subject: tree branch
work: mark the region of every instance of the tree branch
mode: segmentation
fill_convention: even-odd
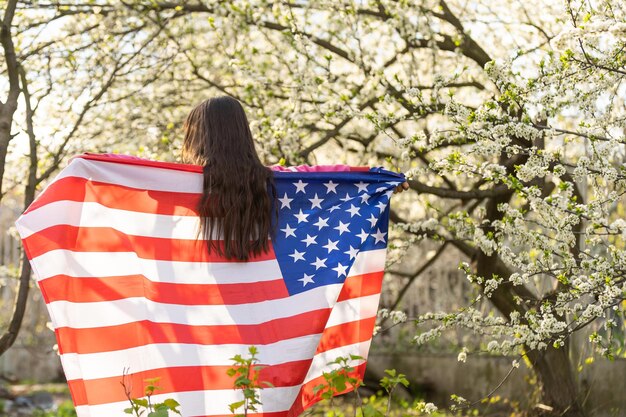
[[[17,0],[9,0],[6,4],[3,18],[0,24],[0,41],[4,54],[9,82],[9,91],[5,102],[0,101],[0,202],[4,194],[2,186],[4,177],[6,159],[9,143],[13,137],[11,130],[13,122],[13,116],[17,108],[17,103],[20,92],[18,66],[16,55],[11,33],[12,22],[15,12]]]
[[[7,329],[3,333],[0,339],[0,356],[6,352],[14,343],[19,333],[27,305],[31,274],[31,265],[24,250],[22,249],[21,269],[17,294],[15,299],[13,312]],[[18,69],[22,84],[22,88],[25,100],[27,133],[29,138],[29,157],[30,161],[28,178],[24,194],[24,207],[28,207],[34,199],[35,194],[36,174],[38,161],[37,154],[37,144],[34,132],[33,123],[33,116],[34,112],[31,106],[31,98],[28,90],[27,81],[24,69],[20,66]]]

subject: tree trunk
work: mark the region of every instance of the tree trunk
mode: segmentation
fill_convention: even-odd
[[[14,343],[19,333],[25,313],[30,287],[32,269],[24,249],[21,249],[22,257],[21,270],[17,295],[15,301],[13,313],[7,330],[3,332],[0,338],[0,356],[6,352]],[[34,201],[37,182],[37,168],[38,164],[37,151],[37,144],[34,132],[33,123],[33,111],[30,101],[30,95],[28,91],[26,77],[23,66],[20,71],[22,78],[26,109],[26,118],[27,132],[29,137],[30,157],[29,173],[27,183],[24,190],[24,210]]]
[[[541,404],[537,407],[538,415],[560,417],[587,417],[579,401],[578,390],[574,377],[569,356],[569,339],[566,339],[564,345],[559,350],[550,345],[544,350],[532,350],[525,346],[525,350],[541,385]],[[518,312],[523,317],[527,309],[526,305],[515,303],[516,298],[535,303],[539,301],[531,291],[524,285],[514,286],[509,283],[504,283],[496,288],[489,299],[503,316],[508,320],[512,312]],[[474,254],[475,268],[478,275],[487,279],[495,275],[507,279],[511,274],[509,268],[504,264],[496,253],[489,255],[478,249]],[[502,218],[502,214],[497,208],[500,203],[506,202],[511,198],[510,194],[497,196],[489,199],[486,204],[486,218],[493,222]],[[485,227],[484,233],[495,232],[494,226]],[[546,196],[549,192],[544,181],[542,190]],[[505,162],[505,155],[501,155],[501,163]],[[536,143],[543,149],[543,141]],[[577,246],[573,250],[578,250]]]
[[[541,351],[529,351],[528,356],[541,382],[541,392],[544,403],[554,410],[545,414],[550,415],[568,417],[585,417],[586,413],[580,404],[578,393],[578,388],[575,381],[569,357],[569,347],[567,342],[565,345],[557,349],[550,346],[545,350]]]
[[[30,286],[31,267],[28,259],[24,251],[22,253],[22,264],[19,282],[18,290],[10,323],[7,330],[2,335],[0,338],[0,356],[6,352],[14,343],[19,333],[24,316],[27,303]]]
[[[569,356],[569,340],[566,338],[565,345],[557,349],[549,345],[545,350],[534,350],[526,349],[528,358],[532,364],[533,368],[541,383],[541,392],[542,404],[554,410],[550,411],[542,407],[536,411],[543,410],[539,415],[548,416],[571,417],[585,417],[586,415],[579,402],[578,389],[573,373]],[[494,292],[490,299],[493,304],[507,319],[516,306],[513,300],[513,288],[509,286],[500,286]],[[486,276],[499,272],[497,266],[497,261],[481,253],[483,262],[478,262],[478,272]],[[515,289],[520,291],[520,286]]]

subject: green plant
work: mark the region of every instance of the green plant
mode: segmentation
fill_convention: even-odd
[[[317,385],[313,389],[314,394],[319,394],[321,399],[326,399],[330,401],[330,406],[333,407],[333,399],[336,394],[344,392],[350,387],[354,391],[355,397],[355,411],[362,402],[358,392],[358,387],[364,385],[362,379],[351,375],[354,371],[354,367],[349,365],[349,361],[361,360],[365,358],[357,355],[351,355],[348,357],[338,357],[333,361],[328,363],[329,366],[335,365],[339,365],[339,367],[329,372],[323,372],[323,377],[326,383]]]
[[[408,388],[409,382],[404,374],[400,373],[398,374],[395,369],[387,369],[384,371],[387,375],[380,380],[380,385],[384,388],[387,393],[388,397],[386,412],[386,415],[389,415],[391,408],[392,394],[396,387],[400,384]]]
[[[310,411],[309,416],[340,417],[350,416],[363,417],[406,417],[411,416],[452,417],[452,414],[440,411],[431,403],[427,403],[423,400],[418,398],[412,399],[393,398],[394,407],[390,408],[388,412],[386,411],[389,399],[385,391],[381,389],[375,393],[368,396],[363,396],[361,405],[355,405],[356,402],[346,396],[341,396],[335,397],[332,407],[329,401],[322,401],[315,405],[313,410]]]
[[[264,381],[259,381],[259,371],[264,367],[256,364],[258,361],[257,354],[259,350],[254,345],[248,348],[249,357],[245,358],[238,354],[230,358],[233,362],[233,366],[227,370],[227,375],[235,378],[234,383],[234,388],[243,392],[243,400],[237,401],[229,404],[230,411],[237,416],[247,416],[249,411],[256,412],[258,407],[261,403],[259,395],[259,390],[264,388],[273,386],[270,382]],[[243,408],[243,414],[235,414],[238,409]]]
[[[380,385],[383,389],[368,397],[361,398],[358,388],[365,385],[362,379],[354,376],[354,368],[349,365],[350,361],[364,359],[360,356],[352,355],[348,357],[339,357],[328,365],[339,365],[339,367],[329,372],[322,374],[326,382],[314,387],[314,393],[319,395],[322,400],[328,400],[327,405],[322,402],[316,407],[327,417],[342,417],[351,414],[355,417],[395,417],[411,415],[429,415],[442,416],[434,404],[417,399],[411,401],[399,400],[397,410],[392,410],[393,393],[399,385],[409,387],[409,382],[405,375],[393,369],[388,369],[384,371],[386,375],[380,380]],[[335,398],[335,395],[345,392],[350,387],[354,393],[354,401],[350,404],[345,397]]]
[[[132,398],[131,394],[132,388],[126,381],[127,372],[124,370],[121,383],[124,388],[126,396],[132,406],[123,410],[125,413],[140,417],[147,412],[147,417],[168,417],[171,410],[171,412],[181,415],[180,411],[177,409],[180,405],[175,399],[168,398],[159,403],[152,403],[151,398],[156,390],[161,389],[156,384],[160,377],[145,379],[144,382],[148,383],[144,390],[146,398]]]

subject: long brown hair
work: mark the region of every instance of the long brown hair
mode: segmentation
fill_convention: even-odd
[[[202,237],[206,240],[209,254],[214,248],[218,255],[245,261],[251,256],[267,252],[269,248],[268,237],[276,235],[274,226],[278,223],[271,220],[278,215],[275,201],[277,194],[272,171],[262,163],[257,154],[245,112],[238,100],[228,96],[218,96],[204,101],[191,110],[184,124],[185,135],[182,150],[182,158],[184,163],[199,165],[203,166],[203,191],[198,209],[201,220]]]

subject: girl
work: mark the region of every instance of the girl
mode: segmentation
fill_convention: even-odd
[[[238,101],[228,96],[220,96],[203,101],[190,112],[184,124],[184,138],[182,152],[183,163],[203,166],[203,190],[198,209],[201,217],[201,231],[208,244],[209,253],[214,248],[219,255],[246,261],[251,254],[259,255],[269,249],[268,236],[273,235],[271,216],[278,216],[277,210],[271,211],[272,199],[278,198],[271,169],[263,165],[256,152],[252,136],[244,110]],[[223,247],[210,238],[216,236],[223,236]]]

